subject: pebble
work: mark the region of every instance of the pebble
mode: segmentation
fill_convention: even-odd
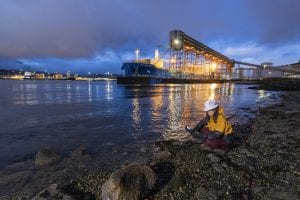
[[[221,165],[220,165],[216,163],[215,164],[214,163],[212,167],[219,173],[225,172],[224,171],[224,170]]]
[[[212,153],[208,154],[206,157],[209,159],[210,159],[211,162],[216,163],[220,161],[220,158],[214,154],[210,154]]]

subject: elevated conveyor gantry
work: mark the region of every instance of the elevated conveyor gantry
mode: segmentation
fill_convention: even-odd
[[[169,43],[171,55],[170,56],[170,66],[171,70],[184,72],[188,72],[196,75],[214,77],[218,76],[219,78],[223,75],[229,74],[234,65],[232,60],[220,53],[198,41],[189,36],[182,31],[178,30],[171,30],[169,37],[170,38]]]

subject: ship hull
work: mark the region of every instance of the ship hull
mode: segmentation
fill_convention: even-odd
[[[129,62],[127,63],[123,63],[122,68],[120,69],[124,70],[126,78],[127,77],[145,77],[164,78],[170,78],[171,76],[170,72],[169,71],[164,69],[160,69],[151,64],[134,62]]]

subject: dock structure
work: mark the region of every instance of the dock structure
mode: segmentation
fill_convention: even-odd
[[[215,82],[230,81],[250,81],[260,80],[266,78],[280,78],[284,77],[295,78],[300,78],[300,62],[292,64],[277,66],[273,66],[273,63],[269,62],[258,64],[254,64],[231,59],[219,52],[198,41],[180,30],[173,30],[169,32],[169,47],[164,49],[163,50],[160,56],[158,56],[158,52],[155,53],[155,59],[139,59],[137,55],[136,61],[123,63],[123,67],[129,76],[119,77],[117,79],[119,83],[199,83],[215,81]]]
[[[173,30],[170,32],[169,43],[170,49],[169,70],[176,74],[177,72],[177,78],[200,79],[223,79],[227,80],[231,79],[256,79],[280,77],[292,76],[296,76],[300,74],[300,62],[292,64],[277,66],[273,66],[272,62],[267,62],[259,64],[255,64],[233,60],[227,57],[221,53],[213,49],[189,36],[182,31],[178,30]]]
[[[269,62],[262,63],[260,64],[256,64],[238,61],[233,60],[234,66],[234,73],[232,74],[233,78],[242,79],[254,79],[275,78],[299,78],[300,76],[300,61],[297,63],[282,65],[277,66],[273,66],[273,63]]]
[[[169,35],[169,41],[170,53],[169,70],[177,74],[177,78],[205,79],[228,79],[232,73],[232,69],[234,65],[233,61],[221,53],[194,39],[186,34],[182,31],[178,30],[172,30]]]

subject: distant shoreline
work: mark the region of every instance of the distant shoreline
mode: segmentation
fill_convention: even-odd
[[[27,78],[12,78],[0,77],[1,80],[36,80],[40,81],[51,80],[55,81],[59,80],[68,81],[113,81],[117,79],[115,78],[88,78],[72,79],[53,79],[47,78],[43,79],[31,78],[25,79]]]

